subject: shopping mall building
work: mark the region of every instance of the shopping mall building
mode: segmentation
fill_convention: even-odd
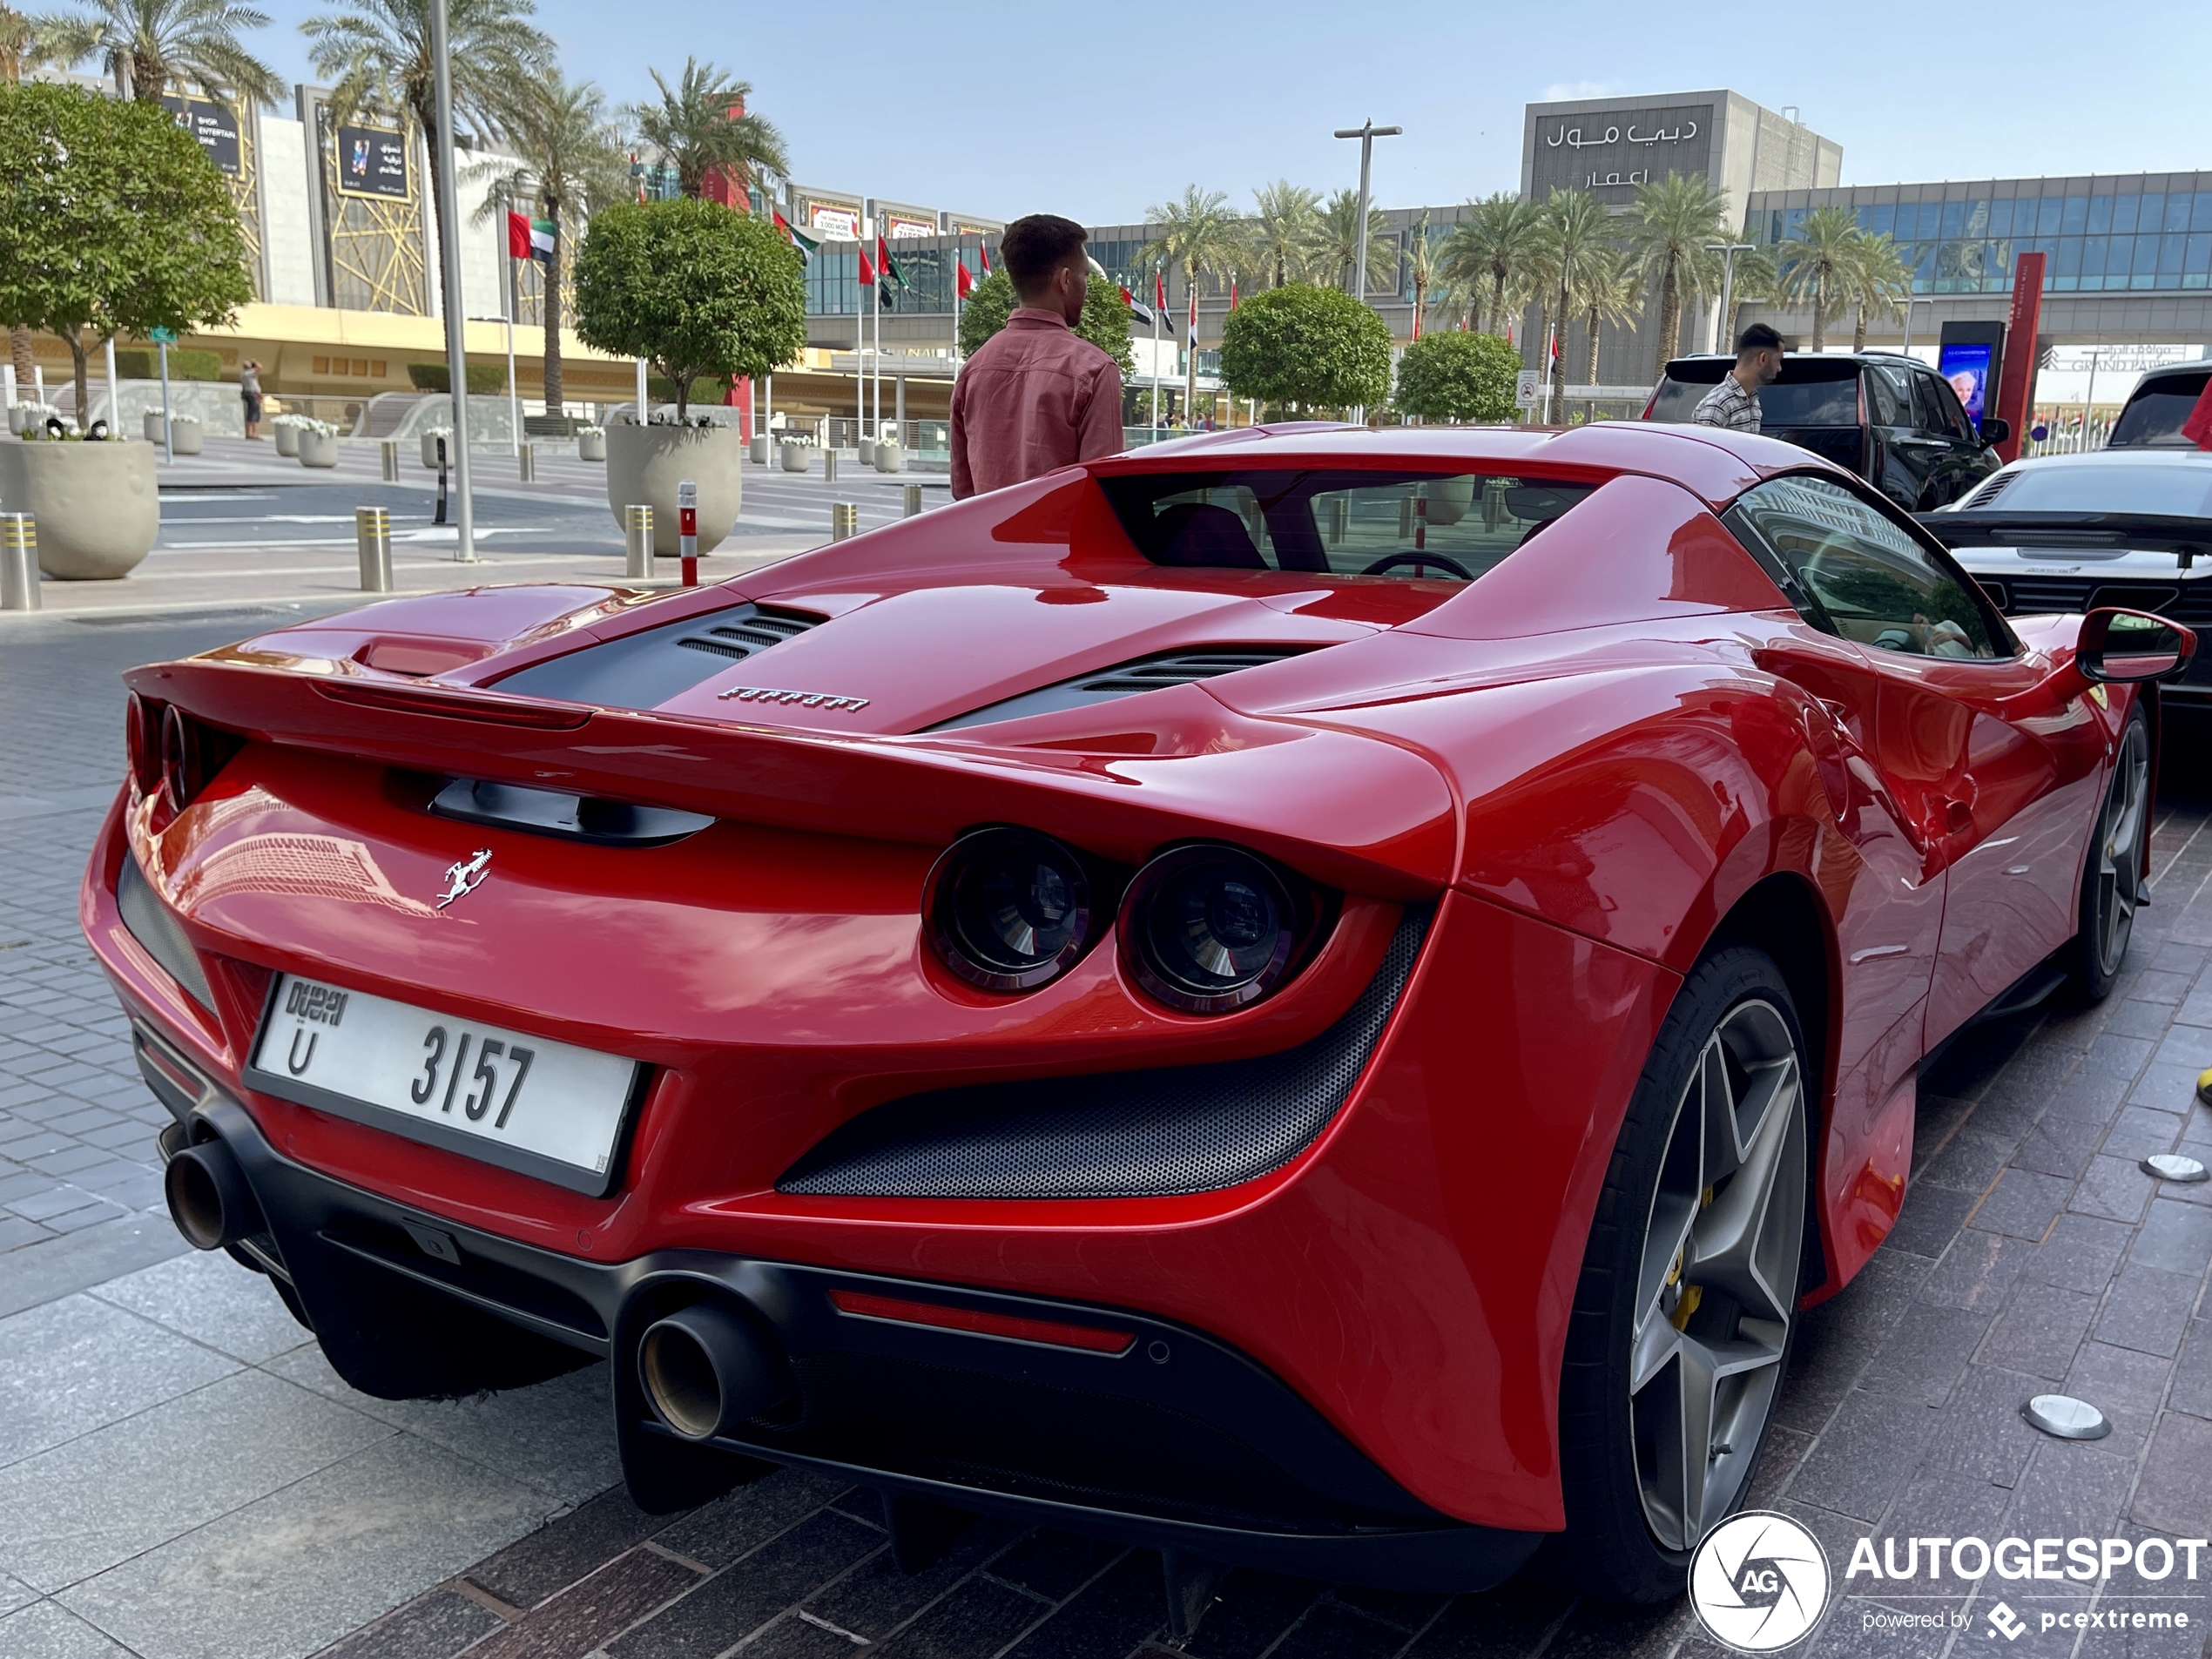
[[[1915,270],[1911,307],[1867,320],[1871,346],[1932,347],[1945,321],[2006,317],[2014,257],[2031,249],[2047,255],[2044,398],[2070,398],[2082,361],[2104,363],[2097,401],[2123,396],[2133,367],[2201,353],[2212,339],[2212,172],[1844,185],[1841,143],[1729,91],[1537,103],[1525,108],[1519,192],[1537,201],[1566,188],[1589,190],[1622,214],[1641,183],[1679,172],[1703,177],[1727,195],[1750,242],[1770,248],[1789,238],[1808,209],[1836,203],[1901,244]],[[351,426],[375,395],[408,392],[408,365],[444,361],[436,265],[420,144],[410,136],[335,120],[325,89],[300,86],[290,115],[180,102],[179,110],[230,179],[253,252],[256,298],[231,328],[190,343],[215,347],[231,379],[242,358],[260,360],[266,388]],[[852,414],[871,321],[857,278],[858,233],[880,232],[893,242],[906,281],[873,326],[886,378],[883,415],[941,415],[954,368],[955,255],[994,245],[1001,218],[799,185],[778,206],[820,245],[806,270],[810,344],[804,361],[775,376],[774,408],[796,415]],[[526,401],[540,393],[537,269],[509,261],[500,214],[482,209],[496,169],[463,165],[462,289],[471,320],[515,314],[518,384]],[[1383,256],[1371,260],[1367,297],[1401,342],[1415,334],[1414,239],[1441,242],[1467,209],[1460,203],[1386,210]],[[1656,314],[1601,330],[1595,373],[1581,323],[1570,320],[1561,342],[1570,382],[1632,395],[1659,370]],[[1161,350],[1138,328],[1136,385],[1179,400],[1186,293],[1170,271]],[[589,407],[627,399],[633,367],[594,352],[568,334],[563,345],[567,398]],[[1140,298],[1154,289],[1145,223],[1095,226],[1092,254]],[[1208,394],[1231,280],[1205,279],[1198,296],[1199,383]],[[1709,349],[1723,333],[1718,294],[1691,295],[1682,325],[1681,349]],[[1761,318],[1809,344],[1811,316],[1764,303],[1737,307],[1732,327]],[[504,365],[508,332],[496,321],[471,320],[466,340],[473,362]],[[1528,361],[1542,353],[1533,307],[1515,329]],[[42,367],[57,381],[68,359],[57,341],[40,341]],[[1850,344],[1851,319],[1831,320],[1829,347]],[[1378,199],[1390,198],[1387,149],[1378,155]],[[1469,178],[1470,198],[1517,181]],[[1420,325],[1433,329],[1459,320],[1430,307]],[[993,203],[1003,217],[1050,204]]]

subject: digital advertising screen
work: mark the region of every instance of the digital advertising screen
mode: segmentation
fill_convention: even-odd
[[[1949,381],[1978,433],[1983,417],[1993,348],[1986,343],[1950,343],[1941,347],[1938,371]]]
[[[402,199],[408,199],[408,147],[404,134],[387,130],[341,125],[336,131],[337,192],[342,195]]]

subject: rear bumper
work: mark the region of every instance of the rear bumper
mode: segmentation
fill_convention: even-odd
[[[1116,1309],[688,1250],[658,1251],[618,1264],[581,1261],[480,1231],[353,1187],[284,1157],[238,1103],[207,1079],[181,1089],[173,1050],[150,1064],[144,1035],[140,1063],[189,1136],[221,1138],[242,1165],[268,1224],[242,1251],[291,1285],[339,1370],[372,1386],[381,1332],[362,1318],[361,1285],[460,1305],[613,1364],[616,1424],[633,1492],[651,1507],[692,1501],[710,1452],[662,1428],[637,1383],[636,1344],[645,1325],[674,1306],[706,1297],[736,1301],[775,1334],[801,1382],[800,1404],[711,1444],[723,1453],[823,1470],[882,1492],[1230,1564],[1383,1588],[1444,1591],[1487,1588],[1519,1568],[1543,1534],[1459,1523],[1411,1497],[1281,1381],[1235,1350],[1188,1326]],[[833,1290],[922,1300],[937,1307],[1128,1332],[1128,1346],[1109,1353],[841,1312],[829,1299]]]

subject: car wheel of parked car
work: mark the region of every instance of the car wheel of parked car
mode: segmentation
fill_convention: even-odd
[[[2138,703],[2121,736],[2103,806],[2092,835],[2081,884],[2079,910],[2079,931],[2072,947],[2071,973],[2082,996],[2091,1003],[2103,1000],[2116,981],[2130,941],[2134,916],[2147,894],[2142,875],[2143,847],[2150,815],[2150,748],[2148,718]]]
[[[1616,1141],[1586,1253],[1561,1375],[1560,1436],[1568,1527],[1539,1554],[1538,1574],[1585,1592],[1642,1603],[1679,1595],[1689,1559],[1703,1534],[1742,1505],[1763,1448],[1790,1352],[1807,1238],[1808,1133],[1804,1040],[1787,986],[1773,961],[1757,949],[1728,946],[1706,957],[1684,981],[1653,1049]]]

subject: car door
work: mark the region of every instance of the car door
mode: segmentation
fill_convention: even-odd
[[[1969,577],[1914,527],[1837,480],[1795,474],[1754,487],[1732,509],[1760,529],[1791,568],[1814,624],[1860,647],[1879,684],[1868,751],[1932,879],[1942,874],[1941,927],[1926,1001],[1925,1043],[1931,1048],[2027,974],[2072,935],[2076,883],[2106,753],[2105,729],[2084,699],[2032,706],[2026,695],[2048,678],[2055,664],[2020,647]]]
[[[1869,363],[1864,370],[1870,435],[1870,482],[1907,510],[1915,510],[1926,488],[1928,452],[1910,441],[1918,436],[1910,381],[1904,372],[1882,363]]]
[[[1929,477],[1923,510],[1931,510],[1955,501],[1991,469],[1985,463],[1985,448],[1968,421],[1954,391],[1941,376],[1921,369],[1912,375],[1921,436],[1928,441]]]

